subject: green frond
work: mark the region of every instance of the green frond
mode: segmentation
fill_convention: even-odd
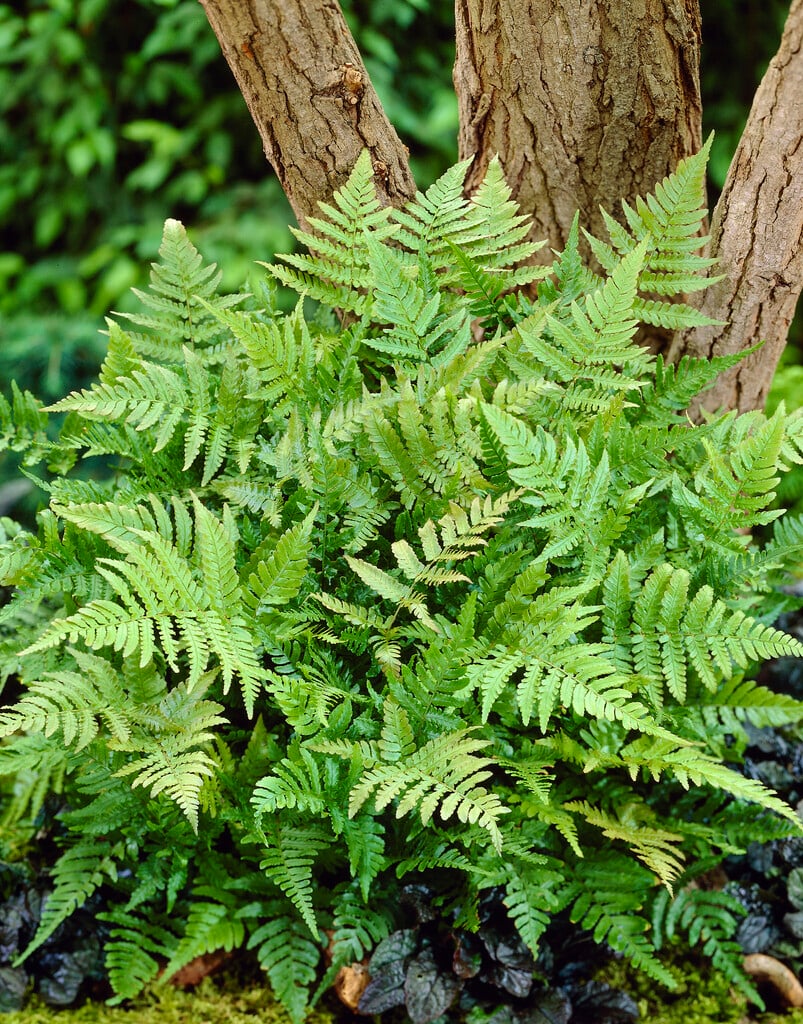
[[[260,867],[270,881],[275,884],[293,904],[314,937],[318,938],[318,927],[313,903],[312,870],[317,855],[331,843],[331,836],[327,834],[327,830],[317,825],[299,825],[287,819],[280,821],[277,816],[268,824],[263,824],[259,832],[264,847]]]
[[[650,574],[633,603],[632,625],[628,634],[620,633],[620,648],[630,644],[635,670],[646,677],[663,678],[673,698],[681,704],[685,701],[688,671],[690,667],[706,687],[715,692],[720,679],[730,679],[734,664],[746,669],[751,662],[783,655],[803,654],[803,644],[786,634],[760,623],[738,610],[733,612],[721,601],[715,600],[712,588],[704,585],[691,597],[689,590],[691,577],[687,570],[663,564]]]
[[[630,860],[618,855],[600,856],[593,861],[580,861],[575,869],[576,889],[577,895],[573,902],[570,913],[570,920],[591,933],[597,943],[605,942],[616,952],[624,955],[639,969],[671,990],[678,984],[672,975],[655,956],[654,947],[646,934],[650,925],[641,913],[653,879],[651,873],[644,871],[645,877],[639,878],[640,870]]]
[[[364,812],[342,822],[342,832],[347,847],[350,870],[355,881],[359,885],[363,901],[368,902],[372,884],[377,877],[388,865],[389,859],[385,851],[385,829],[381,822],[374,816]]]
[[[63,922],[84,905],[91,895],[108,880],[114,881],[117,873],[117,863],[122,853],[119,847],[110,847],[97,837],[87,837],[76,842],[62,853],[51,870],[52,889],[47,896],[36,933],[31,941],[17,959],[16,963],[24,961],[50,937]]]
[[[426,248],[432,257],[437,251],[436,246],[446,250],[443,240],[448,240],[450,233],[462,224],[469,203],[463,194],[463,184],[471,161],[467,160],[453,166],[431,185],[425,194],[417,192],[416,197],[399,210],[393,210],[392,217],[401,227],[396,239],[413,252]]]
[[[716,522],[726,522],[735,529],[754,524],[767,524],[779,515],[778,511],[763,511],[775,496],[774,488],[780,479],[776,474],[784,437],[784,412],[780,408],[777,413],[740,442],[728,457],[724,457],[708,439],[702,440],[707,456],[707,465],[698,472],[698,492],[702,500],[700,510],[705,517]]]
[[[738,673],[720,685],[714,693],[706,693],[701,701],[703,718],[712,724],[716,721],[719,727],[733,733],[740,732],[740,724],[747,720],[757,727],[777,727],[800,722],[803,718],[803,702],[788,695],[775,692],[750,680],[745,680]]]
[[[450,234],[450,240],[469,256],[479,261],[486,269],[509,268],[528,259],[543,246],[544,242],[525,242],[530,229],[529,219],[518,211],[517,204],[512,199],[512,191],[506,182],[500,160],[495,156],[490,162],[484,178],[471,197],[464,224],[461,229]]]
[[[170,957],[179,941],[174,933],[150,913],[150,921],[142,915],[127,911],[114,909],[98,914],[99,918],[110,924],[109,937],[104,947],[105,967],[115,995],[109,1001],[113,1006],[138,995],[157,975],[162,961]]]
[[[725,356],[716,356],[711,359],[694,359],[686,355],[676,364],[665,364],[661,355],[656,358],[654,381],[648,381],[636,400],[636,412],[632,414],[637,421],[645,425],[656,424],[669,424],[678,422],[693,398],[712,386],[720,373],[737,364],[747,353],[739,353]]]
[[[128,763],[116,773],[122,777],[133,775],[132,787],[142,786],[148,789],[153,799],[163,793],[177,804],[190,822],[194,832],[198,833],[198,819],[201,789],[205,779],[214,777],[214,760],[203,750],[182,750],[187,741],[182,738],[177,742],[169,742],[169,738],[163,738],[152,752]]]
[[[308,1008],[311,987],[315,980],[322,950],[319,943],[310,939],[309,931],[303,922],[285,913],[271,913],[264,922],[251,931],[247,946],[255,951],[261,967],[266,972],[275,995],[288,1012],[294,1024],[301,1024]]]
[[[143,356],[154,358],[164,363],[183,363],[182,348],[187,344],[208,351],[220,341],[220,328],[208,309],[220,311],[238,304],[247,296],[241,295],[218,297],[216,293],[221,277],[215,264],[205,264],[201,255],[190,241],[182,224],[178,220],[167,219],[159,252],[160,262],[152,264],[150,288],[146,293],[134,288],[135,295],[152,314],[130,313],[117,314],[137,326],[146,328],[146,333],[130,334],[135,349]]]
[[[295,758],[286,758],[273,768],[273,774],[262,778],[257,782],[250,802],[259,821],[264,814],[272,814],[281,809],[291,809],[319,815],[327,814],[327,804],[320,772],[316,760],[308,750],[300,747]]]
[[[509,915],[522,939],[530,950],[534,957],[538,957],[541,951],[539,947],[540,940],[549,925],[553,914],[562,909],[560,892],[562,879],[560,873],[541,866],[519,865],[508,863],[505,867],[506,880],[504,902]]]
[[[579,813],[590,824],[599,829],[608,838],[624,842],[668,890],[672,891],[672,884],[682,872],[684,867],[682,854],[677,845],[683,840],[684,836],[652,825],[648,815],[644,821],[635,806],[625,807],[621,815],[615,818],[601,809],[581,800],[575,800],[562,805],[567,810]]]
[[[393,908],[389,903],[375,898],[368,905],[355,884],[340,886],[340,892],[335,892],[335,907],[331,945],[332,964],[334,969],[359,962],[390,934],[394,918]]]
[[[94,651],[110,647],[126,656],[139,652],[141,666],[147,665],[160,647],[170,667],[178,672],[180,653],[186,654],[189,688],[198,684],[214,653],[222,672],[225,692],[236,675],[239,679],[247,712],[251,715],[261,679],[255,642],[238,610],[237,590],[233,585],[231,551],[225,555],[226,538],[219,523],[204,509],[196,505],[194,558],[199,562],[197,569],[183,554],[179,530],[185,525],[177,520],[176,535],[180,548],[157,531],[126,527],[140,543],[130,543],[112,514],[111,528],[117,545],[126,548],[126,559],[98,559],[97,572],[109,583],[119,600],[96,599],[66,618],[54,619],[41,636],[22,653],[27,655],[61,645],[66,639],[72,644],[81,642]],[[221,593],[214,601],[197,577],[204,570],[203,559]]]
[[[242,946],[245,939],[245,927],[242,921],[233,915],[232,901],[217,902],[203,899],[211,894],[201,890],[191,904],[183,933],[160,977],[164,984],[183,967],[195,958],[220,950],[231,951]]]
[[[365,149],[358,159],[345,185],[334,193],[332,204],[319,203],[325,218],[310,218],[309,222],[314,232],[293,231],[297,238],[311,250],[312,256],[280,254],[278,258],[288,265],[264,264],[274,277],[295,290],[332,307],[351,311],[361,315],[365,307],[365,292],[370,281],[366,240],[368,234],[380,241],[396,234],[397,226],[390,223],[391,209],[381,207],[376,192],[370,155]]]
[[[670,941],[682,931],[691,947],[700,947],[705,956],[710,959],[714,968],[725,976],[729,982],[745,994],[751,1002],[763,1008],[763,1001],[745,972],[743,965],[744,953],[734,937],[740,919],[745,913],[745,909],[734,897],[722,892],[689,887],[681,889],[672,899],[667,891],[661,892],[654,901],[652,915],[654,941],[657,949],[661,949],[666,941]]]
[[[51,447],[46,434],[48,416],[44,406],[31,392],[21,390],[13,380],[11,384],[12,399],[11,403],[0,393],[0,451],[10,451],[23,453],[23,465],[30,466],[41,462]]]
[[[634,779],[642,768],[658,780],[662,774],[671,772],[683,788],[709,786],[729,794],[737,799],[755,803],[791,821],[799,829],[801,824],[793,808],[758,781],[746,777],[728,767],[710,755],[691,746],[675,749],[667,742],[637,739],[621,749],[621,762],[630,772]]]
[[[127,743],[136,724],[136,711],[126,709],[126,695],[116,670],[104,660],[73,650],[71,654],[79,671],[62,670],[45,674],[42,680],[35,680],[27,684],[25,694],[10,711],[0,713],[0,735],[8,736],[18,731],[39,732],[48,737],[58,733],[64,745],[79,751],[88,746],[97,736],[102,724],[107,729],[112,741]]]
[[[398,798],[395,817],[399,818],[417,809],[422,823],[427,825],[437,808],[443,821],[455,814],[462,824],[478,824],[488,832],[495,847],[500,850],[502,841],[498,820],[506,811],[497,796],[480,785],[492,775],[487,766],[493,763],[491,759],[475,757],[476,752],[485,748],[487,741],[473,737],[470,729],[436,737],[402,760],[381,764],[366,772],[351,792],[349,803],[349,815],[353,816],[372,795],[378,812]]]

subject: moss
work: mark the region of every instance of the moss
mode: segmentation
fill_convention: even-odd
[[[668,965],[679,985],[675,991],[667,990],[642,974],[638,973],[625,961],[614,961],[608,964],[596,975],[597,979],[629,992],[638,1002],[642,1024],[741,1024],[750,1018],[750,1007],[745,996],[734,989],[725,977],[714,970],[710,963],[695,960],[686,954],[683,958],[670,958]],[[791,1024],[788,1018],[784,1018],[784,1024]]]
[[[290,1024],[290,1018],[266,987],[253,984],[242,985],[241,979],[225,975],[219,979],[206,978],[195,990],[183,991],[167,986],[154,986],[124,1007],[110,1007],[103,1003],[91,1002],[70,1010],[57,1010],[46,1006],[34,995],[22,1011],[0,1016],[0,1024]],[[596,979],[626,990],[638,1001],[641,1024],[803,1024],[803,1009],[777,1014],[758,1014],[742,994],[734,990],[727,980],[707,963],[678,956],[668,963],[679,982],[675,992],[663,989],[622,961],[610,962],[596,975]],[[317,1007],[305,1024],[341,1024],[352,1017],[337,1004],[331,1010]]]
[[[1,1015],[0,1024],[290,1024],[290,1018],[284,1009],[276,1003],[268,988],[255,986],[238,990],[227,984],[221,986],[206,978],[198,987],[191,991],[181,991],[168,986],[156,986],[123,1007],[110,1007],[103,1003],[91,1002],[67,1011],[49,1008],[34,996],[22,1011]],[[309,1016],[307,1024],[332,1024],[336,1017],[320,1007]]]

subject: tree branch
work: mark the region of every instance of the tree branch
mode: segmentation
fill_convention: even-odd
[[[678,337],[670,350],[670,359],[686,354],[707,356],[737,352],[763,339],[762,349],[722,376],[715,387],[703,396],[706,409],[736,408],[742,411],[763,407],[803,283],[803,0],[793,0],[779,48],[759,87],[712,220],[711,254],[720,261],[717,270],[724,278],[703,293],[699,308],[708,316],[728,322],[725,327],[699,328]]]
[[[372,156],[380,198],[388,204],[399,205],[416,194],[406,148],[385,115],[336,0],[200,0],[263,141],[264,150],[302,226],[308,216],[316,214],[318,201],[328,199],[345,181],[363,148],[368,148]]]

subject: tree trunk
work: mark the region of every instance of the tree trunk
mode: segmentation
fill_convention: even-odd
[[[699,0],[456,0],[456,59],[454,77],[460,112],[459,150],[461,159],[474,155],[468,186],[479,183],[493,154],[499,153],[509,183],[524,213],[534,217],[533,238],[547,238],[552,248],[563,249],[575,211],[579,208],[581,225],[605,238],[598,205],[617,216],[621,199],[647,193],[685,157],[701,146],[701,106],[699,82],[700,16]]]
[[[302,227],[308,216],[317,214],[317,202],[331,198],[333,191],[342,185],[364,147],[371,153],[381,199],[387,204],[400,205],[415,194],[415,185],[409,167],[407,150],[385,115],[336,0],[200,0],[263,140],[265,154],[273,167]]]
[[[773,59],[758,90],[712,221],[711,254],[720,261],[716,272],[725,276],[701,295],[700,309],[709,316],[727,322],[727,326],[697,329],[675,339],[669,356],[676,359],[685,354],[708,356],[736,352],[763,340],[763,347],[719,379],[717,385],[704,396],[704,407],[746,410],[763,407],[803,283],[803,0],[793,0],[778,52]]]
[[[498,153],[522,211],[534,218],[533,236],[561,250],[577,208],[584,226],[605,237],[597,206],[619,213],[619,200],[646,193],[701,143],[701,108],[699,86],[700,16],[698,0],[456,0],[456,60],[454,74],[460,113],[459,156],[475,158],[468,179],[469,190],[480,181],[493,154]],[[363,147],[371,152],[382,201],[398,206],[416,193],[406,150],[384,114],[336,0],[201,0],[261,135],[267,155],[301,223],[344,182]],[[701,309],[729,326],[686,332],[667,345],[670,357],[736,351],[764,338],[763,350],[743,363],[706,396],[706,406],[746,409],[762,405],[783,346],[803,279],[803,0],[793,0],[781,46],[761,85],[714,217],[712,249],[725,279],[703,294]]]

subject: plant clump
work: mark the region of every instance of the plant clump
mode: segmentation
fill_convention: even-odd
[[[471,200],[462,195],[467,164],[457,165],[400,212],[379,207],[368,153],[302,239],[310,254],[286,256],[270,272],[301,296],[294,310],[283,314],[270,291],[262,298],[218,294],[219,273],[202,259],[177,221],[168,221],[143,312],[109,322],[109,348],[97,382],[46,408],[19,389],[0,404],[0,438],[48,495],[34,533],[3,519],[0,582],[12,595],[0,614],[0,672],[7,688],[0,716],[0,788],[9,847],[28,835],[48,793],[59,794],[59,848],[39,926],[19,959],[31,958],[97,892],[103,897],[105,967],[117,1002],[217,949],[252,949],[282,1005],[300,1022],[343,967],[376,956],[399,931],[401,887],[425,884],[439,915],[458,934],[482,936],[485,897],[498,892],[526,972],[542,953],[551,923],[565,920],[667,987],[677,981],[655,953],[664,938],[683,935],[735,986],[757,1000],[734,937],[743,909],[736,897],[689,887],[691,881],[746,844],[800,834],[798,815],[769,786],[738,771],[750,720],[756,728],[798,722],[803,704],[753,680],[757,661],[803,652],[801,642],[768,624],[796,600],[782,590],[786,564],[803,550],[803,522],[769,510],[778,476],[803,460],[803,415],[726,414],[695,425],[685,409],[736,356],[666,365],[633,341],[639,323],[677,329],[706,321],[676,297],[703,287],[710,261],[698,255],[706,149],[609,225],[609,242],[586,236],[603,275],[584,265],[576,222],[567,247],[548,268],[528,265],[534,246],[496,161]],[[426,975],[430,952],[418,945],[410,957]],[[770,540],[759,546],[752,528],[775,525]]]

